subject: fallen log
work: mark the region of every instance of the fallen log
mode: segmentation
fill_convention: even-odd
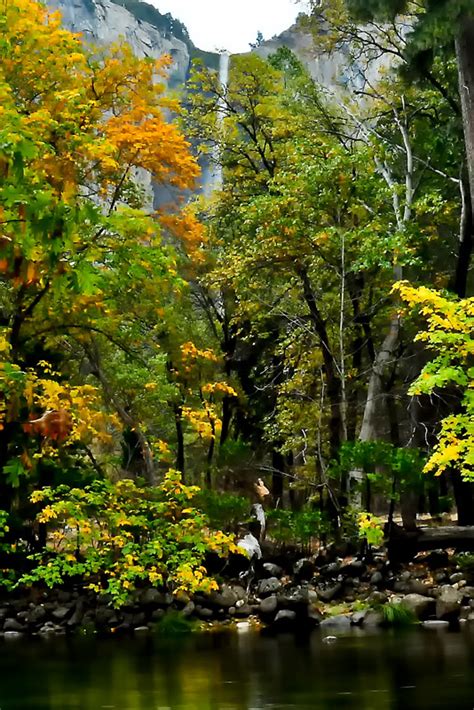
[[[393,562],[405,562],[411,560],[419,552],[440,549],[454,548],[459,551],[474,551],[474,526],[419,527],[414,531],[406,531],[398,526],[393,525],[387,547],[389,559]]]

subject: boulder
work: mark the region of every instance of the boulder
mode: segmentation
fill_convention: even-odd
[[[254,609],[253,607],[246,603],[241,604],[243,605],[237,606],[235,608],[235,615],[236,617],[245,618],[249,616],[253,613]]]
[[[195,610],[195,605],[193,601],[189,601],[187,605],[181,610],[182,615],[186,618],[190,617],[194,612]]]
[[[259,612],[263,615],[267,615],[271,614],[275,612],[277,608],[278,602],[276,595],[271,595],[263,599],[260,603],[259,608]]]
[[[20,622],[13,618],[9,618],[7,619],[6,619],[3,626],[3,630],[6,632],[11,631],[20,632],[24,632],[25,628]]]
[[[210,596],[210,600],[212,604],[220,608],[227,609],[231,607],[236,605],[239,600],[238,596],[232,588],[224,584],[219,592],[213,592]]]
[[[460,582],[464,580],[464,574],[461,572],[454,572],[449,578],[450,584],[455,584]]]
[[[435,601],[433,598],[424,596],[419,594],[412,593],[405,596],[401,601],[404,607],[414,614],[418,620],[426,619],[435,611]]]
[[[6,631],[3,635],[3,637],[7,640],[17,639],[22,637],[24,633],[17,631],[12,630],[10,631]]]
[[[37,605],[39,606],[34,606],[29,610],[27,618],[27,623],[33,625],[38,624],[43,622],[47,615],[47,613],[43,605]]]
[[[382,626],[384,623],[384,616],[382,612],[374,610],[368,610],[363,619],[362,624],[364,628],[374,628]]]
[[[448,621],[438,620],[426,620],[422,622],[422,627],[428,629],[436,630],[441,629],[448,629],[449,627],[449,623]]]
[[[444,585],[440,590],[439,596],[436,601],[436,615],[437,619],[446,620],[450,621],[459,618],[461,603],[463,595],[460,591],[449,585]]]
[[[350,618],[351,624],[353,626],[362,626],[365,617],[368,611],[367,609],[359,611],[353,613]]]
[[[348,615],[338,615],[321,620],[323,621],[320,622],[321,629],[332,628],[344,630],[345,629],[349,629],[351,625],[351,617]]]
[[[273,577],[280,578],[283,574],[283,569],[276,564],[269,562],[264,563],[262,568],[265,573],[266,577]]]
[[[67,606],[58,606],[57,608],[53,610],[51,615],[55,620],[60,622],[61,621],[65,620],[71,613],[71,607]]]
[[[302,558],[295,563],[293,570],[295,577],[300,580],[311,580],[315,572],[315,564],[311,559],[307,558]]]
[[[329,602],[336,598],[342,591],[343,587],[342,583],[338,583],[330,587],[323,589],[324,588],[319,588],[316,590],[319,598],[324,602]]]
[[[281,589],[282,585],[281,581],[275,577],[269,577],[271,578],[260,580],[257,588],[257,592],[260,597],[264,597],[273,594]]]
[[[272,626],[277,628],[279,630],[287,630],[292,629],[295,625],[297,616],[295,612],[291,610],[287,609],[281,609],[277,614],[275,618]]]
[[[213,611],[210,609],[201,607],[196,609],[196,612],[200,619],[207,620],[208,620],[213,617]]]
[[[376,586],[380,585],[383,581],[383,576],[381,572],[379,571],[375,571],[371,576],[370,580],[370,584],[374,586]]]

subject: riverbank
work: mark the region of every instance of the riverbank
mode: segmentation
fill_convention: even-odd
[[[308,632],[317,627],[330,631],[355,626],[369,628],[420,622],[428,626],[444,626],[456,629],[462,623],[474,622],[474,582],[470,556],[459,556],[439,550],[417,556],[413,562],[397,569],[391,568],[383,551],[375,553],[370,564],[357,557],[338,557],[334,551],[313,557],[303,557],[285,568],[284,559],[259,561],[245,582],[230,578],[223,581],[219,591],[208,595],[176,595],[151,587],[134,592],[129,603],[119,609],[113,608],[103,596],[75,587],[47,591],[33,588],[20,594],[4,596],[0,601],[0,634],[7,638],[36,635],[109,634],[124,635],[183,630],[236,624],[246,620],[271,632],[290,631]]]

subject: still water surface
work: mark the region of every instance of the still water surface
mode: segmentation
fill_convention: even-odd
[[[474,632],[451,633],[418,630],[374,635],[350,634],[329,645],[322,643],[322,636],[315,632],[310,638],[299,639],[289,636],[266,638],[253,633],[193,635],[179,639],[144,638],[133,640],[60,639],[0,642],[0,710],[247,710],[265,708],[326,710],[342,708],[352,710],[434,710],[438,708],[453,710],[474,710]]]

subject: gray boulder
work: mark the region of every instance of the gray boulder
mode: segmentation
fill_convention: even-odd
[[[311,580],[314,574],[315,570],[315,564],[311,559],[307,558],[302,558],[295,563],[293,570],[294,574],[298,579],[303,580]]]
[[[32,625],[42,623],[46,617],[47,613],[43,605],[39,605],[31,608],[28,613],[27,622]]]
[[[439,596],[436,601],[436,615],[437,619],[453,620],[459,617],[461,605],[461,603],[463,596],[462,592],[449,585],[444,585],[440,590]]]
[[[6,632],[10,631],[21,632],[25,631],[25,627],[19,622],[16,619],[12,618],[7,618],[4,623],[3,630]]]
[[[52,613],[52,617],[57,621],[63,621],[68,616],[71,614],[71,607],[65,606],[58,606]]]
[[[351,625],[351,617],[348,615],[338,615],[321,620],[320,625],[322,629],[331,628],[340,629],[342,630],[349,629]]]
[[[263,569],[267,576],[280,578],[283,574],[283,569],[276,564],[269,562],[263,564]]]
[[[258,595],[261,597],[268,596],[275,593],[281,589],[282,585],[281,581],[275,577],[269,577],[271,578],[260,580],[257,589]]]
[[[327,588],[319,588],[316,590],[319,598],[324,602],[329,602],[336,598],[341,592],[344,586],[340,583],[339,583]]]
[[[424,619],[434,613],[435,607],[435,602],[433,598],[414,593],[410,593],[404,597],[401,602],[405,608],[412,612],[418,620]]]
[[[261,600],[259,607],[259,612],[264,615],[271,614],[275,612],[277,608],[278,602],[276,595],[271,595]]]
[[[217,607],[227,609],[235,605],[239,601],[239,597],[232,588],[224,584],[219,592],[213,592],[210,597],[210,601]]]
[[[422,622],[422,627],[426,629],[438,630],[441,629],[448,629],[449,627],[449,623],[448,621],[438,620],[426,620]]]

